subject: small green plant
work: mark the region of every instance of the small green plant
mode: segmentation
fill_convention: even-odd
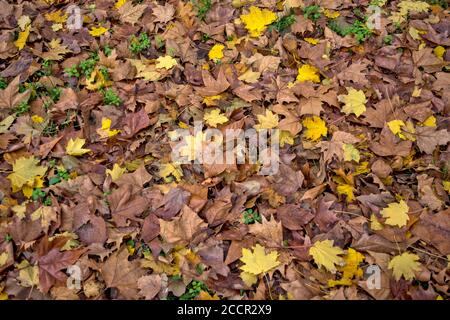
[[[57,87],[53,87],[51,88],[47,88],[47,92],[49,97],[51,98],[53,102],[57,102],[60,98],[61,92],[61,88]]]
[[[276,22],[271,25],[271,28],[273,28],[277,30],[278,32],[282,32],[289,28],[292,24],[294,24],[296,20],[295,15],[291,14],[283,17],[282,18],[277,20]]]
[[[354,35],[358,42],[359,43],[361,43],[366,40],[372,35],[372,31],[368,28],[364,21],[359,20],[355,20],[352,25],[343,26],[339,25],[336,21],[333,20],[328,23],[329,28],[341,36],[345,36],[350,34]]]
[[[165,43],[163,37],[160,35],[156,35],[155,38],[155,44],[157,49],[162,49],[160,48],[164,47]]]
[[[110,88],[111,89],[104,90],[103,93],[103,103],[106,105],[111,105],[120,106],[122,102],[119,96]]]
[[[133,35],[134,36],[132,36],[129,48],[132,53],[134,54],[138,54],[147,49],[150,47],[150,40],[147,34],[148,33],[142,33],[137,37]]]
[[[50,121],[45,127],[42,132],[43,135],[46,136],[52,136],[56,135],[59,130],[59,129],[57,125],[54,121]]]
[[[106,80],[110,80],[110,77],[108,69],[104,66],[101,66],[99,69],[100,73],[102,74],[105,79]]]
[[[249,224],[253,224],[256,222],[257,222],[261,223],[262,221],[260,214],[255,210],[255,211],[252,209],[248,209],[243,212],[243,223],[248,225]]]
[[[14,109],[14,112],[16,116],[19,116],[24,114],[30,110],[30,104],[29,106],[28,101],[23,101],[17,105]]]
[[[8,243],[8,242],[12,241],[12,236],[10,234],[6,234],[4,238],[4,241]]]
[[[53,185],[59,183],[63,180],[66,180],[66,182],[69,178],[69,173],[65,170],[57,170],[57,171],[56,175],[49,179],[49,185]]]
[[[386,45],[391,45],[393,40],[393,36],[391,35],[387,35],[383,37],[383,43]]]
[[[201,291],[205,291],[212,295],[214,294],[214,293],[210,291],[207,287],[202,281],[194,280],[186,287],[186,290],[184,294],[180,296],[179,300],[192,300],[196,298],[200,293]]]
[[[35,201],[42,200],[43,205],[48,206],[50,206],[52,203],[51,197],[47,195],[47,193],[39,188],[37,188],[33,190],[31,198]]]
[[[108,57],[111,55],[112,51],[112,49],[108,46],[110,45],[105,45],[103,49],[104,54]]]
[[[208,42],[207,41],[212,39],[212,38],[209,34],[205,33],[202,34],[202,40],[200,41],[204,42]]]
[[[8,84],[4,78],[0,77],[0,89],[2,90],[6,88],[7,88]]]
[[[79,78],[80,77],[80,73],[79,73],[77,65],[72,66],[67,68],[66,67],[64,71],[68,76],[73,77]]]
[[[207,12],[211,9],[212,3],[212,1],[210,0],[196,0],[194,3],[194,4],[197,9],[197,16],[200,20],[204,21],[206,17]]]
[[[41,69],[35,73],[40,77],[47,76],[50,76],[52,73],[52,66],[53,62],[50,60],[43,60],[43,61],[41,65]]]
[[[87,78],[90,77],[96,65],[99,60],[98,54],[96,53],[92,53],[89,59],[84,60],[79,63],[79,70],[80,68],[82,74]]]
[[[309,6],[308,6],[303,9],[304,17],[311,20],[311,21],[316,22],[321,16],[320,10],[320,6],[316,5],[311,5]]]

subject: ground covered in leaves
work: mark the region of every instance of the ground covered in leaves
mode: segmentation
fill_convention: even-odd
[[[445,299],[449,298],[450,218],[449,200],[450,184],[450,72],[450,23],[447,1],[325,0],[182,0],[159,1],[143,0],[64,0],[0,1],[0,228],[0,299]],[[280,129],[279,171],[274,175],[259,175],[262,163],[217,165],[176,163],[171,157],[176,129],[193,130],[194,121],[204,121],[204,129]],[[199,134],[187,140],[207,144]]]

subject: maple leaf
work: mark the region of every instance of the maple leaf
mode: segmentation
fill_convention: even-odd
[[[21,157],[14,162],[13,167],[13,173],[12,173],[6,177],[11,181],[13,192],[16,192],[21,189],[24,185],[29,183],[33,183],[37,176],[43,176],[47,170],[47,168],[42,166],[38,166],[39,160],[32,156],[30,157]]]
[[[74,140],[71,138],[67,144],[66,148],[66,152],[68,155],[75,156],[81,156],[86,153],[91,152],[91,150],[89,149],[84,149],[82,148],[85,143],[86,140],[84,139],[77,138]]]
[[[203,119],[207,124],[215,128],[216,128],[218,124],[223,124],[229,121],[229,119],[224,115],[220,113],[222,112],[218,109],[217,108],[213,109],[209,112],[205,113]]]
[[[177,61],[172,57],[168,55],[164,56],[160,56],[156,61],[156,68],[159,69],[164,69],[168,70],[177,65]]]
[[[108,29],[104,27],[92,27],[90,31],[89,29],[89,34],[94,37],[99,37],[108,31]]]
[[[404,137],[401,133],[401,128],[407,125],[401,120],[393,120],[388,122],[387,121],[387,125],[393,134],[397,135],[401,138]]]
[[[305,133],[305,137],[310,140],[315,141],[319,140],[322,136],[326,137],[328,132],[325,121],[320,118],[321,117],[315,116],[311,116],[313,117],[306,117],[302,122],[303,126],[307,129]]]
[[[313,257],[314,261],[319,267],[324,266],[324,268],[334,274],[337,270],[335,265],[342,265],[344,261],[342,257],[338,256],[344,253],[342,249],[338,247],[334,247],[333,240],[324,240],[322,241],[318,241],[313,244],[309,250],[309,254]]]
[[[307,64],[301,66],[298,70],[298,74],[296,79],[298,82],[302,82],[309,81],[316,83],[320,83],[320,79],[319,70],[314,66]]]
[[[116,163],[115,163],[112,170],[111,169],[107,169],[106,172],[106,174],[110,175],[113,182],[114,182],[120,178],[126,171],[126,168],[122,168],[121,166]]]
[[[353,284],[353,277],[359,278],[363,276],[363,270],[359,266],[363,261],[365,259],[364,255],[352,248],[348,248],[347,254],[344,258],[345,264],[343,267],[338,267],[338,271],[343,273],[341,279],[337,280],[328,280],[328,287],[333,287],[337,285],[342,285],[349,286]]]
[[[260,123],[254,126],[256,130],[277,128],[279,119],[277,114],[275,114],[270,110],[266,109],[265,114],[266,115],[257,115],[257,118],[259,122]]]
[[[29,98],[31,94],[31,90],[27,90],[19,94],[20,76],[19,74],[8,86],[8,87],[3,90],[0,90],[0,109],[5,108],[12,109],[19,105],[20,103],[25,101]],[[2,121],[2,125],[0,128],[3,128],[3,122],[7,120],[12,118],[6,118]],[[11,123],[13,122],[14,118],[13,116]]]
[[[387,225],[402,227],[406,225],[409,220],[409,218],[408,214],[409,208],[405,201],[402,200],[398,203],[392,203],[388,205],[388,207],[381,210],[381,213],[384,218],[386,218],[385,224],[389,224]]]
[[[217,61],[223,58],[224,57],[223,53],[224,45],[220,44],[215,44],[211,49],[208,54],[209,59],[214,60],[212,61]]]
[[[352,161],[352,160],[358,163],[359,163],[360,159],[360,155],[359,150],[355,148],[352,144],[348,144],[344,143],[343,145],[343,149],[344,161]]]
[[[135,6],[134,7],[131,1],[128,2],[124,3],[118,10],[118,11],[120,15],[120,19],[122,22],[129,23],[133,25],[137,23],[140,18],[143,14],[147,7],[147,4],[139,4]]]
[[[338,194],[342,195],[346,195],[346,200],[347,202],[351,202],[355,200],[355,197],[353,191],[354,191],[354,187],[348,184],[341,184],[336,187]]]
[[[357,90],[353,88],[347,88],[347,95],[339,95],[338,97],[339,101],[343,102],[344,106],[341,110],[347,115],[353,113],[358,117],[366,111],[365,103],[367,102],[364,92],[361,90]]]
[[[107,138],[112,137],[120,133],[120,130],[115,129],[113,130],[110,129],[112,121],[111,120],[111,119],[103,117],[102,120],[102,126],[95,131],[100,135],[101,138]]]
[[[159,175],[163,178],[166,183],[171,182],[173,179],[168,176],[172,175],[174,178],[175,176],[176,181],[181,181],[181,177],[183,176],[183,172],[179,165],[168,163],[166,164],[162,164],[160,168]]]
[[[252,248],[253,252],[246,248],[242,248],[242,257],[239,259],[245,264],[239,268],[249,274],[256,276],[265,273],[278,266],[281,263],[277,260],[278,254],[275,250],[268,254],[265,253],[265,248],[258,244]]]
[[[86,88],[89,90],[94,91],[102,88],[107,87],[112,85],[112,81],[106,79],[103,73],[96,67],[88,78],[86,78]]]
[[[403,276],[406,280],[410,280],[414,279],[414,271],[418,271],[422,268],[420,266],[419,257],[415,254],[407,252],[402,253],[404,254],[398,255],[391,259],[388,265],[388,268],[393,270],[394,278],[398,281]]]
[[[251,6],[248,14],[244,14],[240,16],[241,21],[245,24],[246,29],[248,30],[251,37],[258,37],[265,31],[266,27],[272,23],[277,20],[277,15],[271,11],[267,9],[261,10],[259,7]]]

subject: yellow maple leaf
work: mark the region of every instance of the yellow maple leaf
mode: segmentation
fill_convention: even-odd
[[[323,266],[327,270],[333,273],[335,273],[337,270],[335,265],[340,265],[344,262],[343,258],[339,256],[345,252],[339,247],[334,247],[333,240],[324,240],[315,242],[313,246],[311,246],[309,250],[309,254],[313,257],[314,261],[319,267]]]
[[[102,88],[107,87],[112,85],[112,81],[106,79],[102,72],[97,68],[95,68],[92,72],[89,78],[86,78],[86,88],[89,90],[93,91],[98,90]]]
[[[307,37],[303,39],[305,41],[313,45],[315,45],[319,43],[319,39]]]
[[[111,120],[111,119],[103,117],[102,120],[102,126],[95,131],[100,135],[101,138],[107,138],[112,137],[120,133],[120,130],[116,129],[112,130],[110,129],[112,121]]]
[[[383,229],[383,225],[379,222],[375,214],[372,213],[370,217],[370,228],[375,231],[381,230]]]
[[[93,27],[89,30],[89,34],[94,37],[99,37],[108,31],[108,29],[104,27]]]
[[[165,163],[167,164],[161,164],[161,166],[159,172],[159,176],[163,178],[166,183],[168,183],[172,182],[173,178],[169,177],[172,175],[178,182],[181,181],[182,175],[183,177],[183,172],[179,165],[174,164],[170,163]]]
[[[257,115],[257,118],[259,122],[259,124],[255,125],[254,128],[258,130],[264,129],[268,129],[277,128],[279,119],[277,114],[275,114],[270,110],[266,109],[265,114],[265,115],[259,114],[261,115]]]
[[[358,117],[366,111],[365,103],[367,102],[364,92],[361,90],[357,90],[353,88],[347,88],[347,95],[339,95],[338,97],[339,101],[343,102],[344,106],[341,110],[347,115],[354,113]]]
[[[229,120],[225,115],[221,114],[221,112],[219,109],[215,108],[210,111],[205,113],[203,119],[208,125],[214,127],[214,128],[217,127],[218,124],[223,124],[229,121]]]
[[[68,18],[68,14],[67,13],[63,13],[62,10],[58,10],[50,13],[46,13],[45,16],[46,20],[49,21],[56,23],[62,23],[66,22]]]
[[[277,20],[277,15],[273,12],[267,9],[261,10],[259,7],[251,6],[248,14],[244,14],[240,16],[241,21],[243,22],[251,37],[258,37],[265,31],[266,27],[272,23]]]
[[[307,64],[303,64],[298,70],[298,74],[296,79],[298,82],[302,82],[309,81],[316,83],[320,83],[320,78],[319,69],[318,69],[314,66]]]
[[[207,106],[210,106],[217,105],[216,101],[221,99],[222,97],[222,95],[215,95],[211,96],[208,96],[203,99],[202,102],[203,103]]]
[[[395,256],[388,264],[388,268],[393,270],[394,279],[399,280],[403,276],[406,280],[410,280],[414,279],[414,271],[418,271],[421,269],[420,266],[419,257],[415,254],[404,252],[403,254]]]
[[[37,115],[33,115],[31,118],[32,122],[38,124],[44,122],[44,118],[40,117],[42,116]]]
[[[346,200],[347,202],[351,202],[355,200],[355,197],[353,192],[354,190],[353,186],[352,186],[348,184],[342,184],[337,186],[337,191],[339,195],[346,195]]]
[[[220,44],[215,44],[211,49],[208,54],[209,59],[214,60],[212,61],[217,61],[223,58],[224,57],[223,53],[224,45]]]
[[[106,174],[110,175],[113,182],[117,180],[126,172],[126,168],[119,167],[121,166],[116,163],[115,163],[112,170],[111,169],[107,169],[106,172]]]
[[[394,226],[402,227],[406,225],[409,220],[408,212],[409,208],[407,204],[403,199],[398,203],[391,203],[385,208],[381,211],[382,217],[386,218],[385,223],[389,225]]]
[[[401,133],[401,128],[407,125],[401,120],[393,120],[388,122],[387,123],[387,124],[392,133],[399,136],[400,137],[404,137]]]
[[[160,56],[156,61],[156,68],[159,69],[166,68],[164,69],[168,70],[177,65],[177,61],[172,57],[168,55],[164,56]]]
[[[31,28],[31,25],[27,25],[23,31],[19,32],[18,38],[17,39],[14,43],[16,47],[20,50],[22,50],[24,47],[29,36]]]
[[[44,175],[47,170],[47,168],[43,166],[38,166],[39,160],[34,158],[33,156],[26,158],[27,157],[22,157],[16,160],[13,165],[13,173],[7,176],[7,177],[11,182],[13,192],[17,192],[24,186],[28,183],[33,184],[36,177]]]
[[[315,116],[311,116],[313,117],[306,117],[302,122],[303,126],[307,129],[305,133],[305,137],[310,140],[315,141],[319,140],[322,136],[326,137],[327,135],[327,129],[325,121],[320,118],[321,117]]]
[[[343,145],[344,161],[352,161],[352,160],[358,163],[359,163],[360,159],[360,153],[358,149],[356,148],[351,144],[346,144],[344,143]]]
[[[444,47],[440,46],[436,46],[433,50],[434,53],[438,58],[443,59],[444,53],[445,55],[446,49]]]
[[[294,143],[294,137],[291,133],[290,131],[285,130],[281,130],[279,141],[281,147],[284,147],[285,144],[293,145]]]
[[[349,248],[347,254],[344,258],[345,264],[343,267],[338,267],[338,271],[343,273],[341,279],[337,280],[328,280],[328,287],[333,287],[337,285],[342,285],[349,286],[353,284],[353,278],[361,278],[363,275],[363,270],[359,266],[363,261],[365,259],[364,255],[352,248]]]
[[[423,126],[436,127],[436,118],[432,115],[433,116],[429,116],[422,124]]]
[[[127,1],[128,0],[117,0],[114,6],[117,10],[118,9],[122,7]]]
[[[256,246],[252,247],[253,251],[242,247],[242,257],[239,259],[245,264],[239,268],[243,271],[256,276],[265,273],[278,266],[281,263],[277,260],[278,254],[275,250],[268,254],[265,253],[265,248],[256,243]]]
[[[76,138],[75,140],[71,139],[69,141],[66,147],[66,152],[68,155],[75,156],[79,156],[92,151],[89,149],[84,149],[82,148],[85,143],[86,140],[84,139]]]

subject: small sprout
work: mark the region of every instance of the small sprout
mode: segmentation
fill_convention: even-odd
[[[204,21],[206,17],[207,12],[211,9],[212,3],[212,1],[210,0],[196,0],[194,3],[197,9],[197,16],[200,20]]]
[[[271,28],[273,28],[277,30],[278,32],[282,32],[289,28],[292,24],[294,24],[296,20],[295,15],[291,14],[283,17],[279,19],[271,25]]]
[[[148,33],[142,33],[137,37],[133,35],[131,38],[131,42],[129,48],[132,53],[136,55],[149,48],[150,46],[150,40],[147,34]]]
[[[118,96],[111,88],[104,91],[103,92],[103,103],[106,105],[111,105],[120,106],[122,102],[119,96]]]
[[[24,101],[20,103],[14,108],[14,112],[16,116],[19,116],[24,114],[30,110],[30,104],[29,106],[28,101]]]
[[[73,77],[79,78],[80,76],[80,74],[78,70],[77,65],[74,65],[74,66],[67,68],[66,67],[64,71],[68,76]]]
[[[253,224],[256,222],[257,222],[261,223],[262,221],[260,214],[255,210],[254,212],[253,209],[247,209],[247,210],[243,212],[243,223],[248,225],[249,224]]]
[[[320,6],[314,5],[312,5],[305,7],[304,10],[303,9],[304,17],[313,21],[314,22],[316,22],[321,16],[320,10]]]
[[[12,236],[10,234],[6,234],[4,238],[4,241],[7,242],[7,243],[12,241]]]
[[[393,36],[391,35],[387,35],[383,37],[383,43],[387,45],[391,45],[393,40]]]
[[[7,88],[8,84],[4,78],[0,77],[0,89],[2,90],[6,88]]]
[[[105,45],[103,49],[104,54],[108,57],[111,55],[112,51],[112,49],[108,46],[110,45]]]

